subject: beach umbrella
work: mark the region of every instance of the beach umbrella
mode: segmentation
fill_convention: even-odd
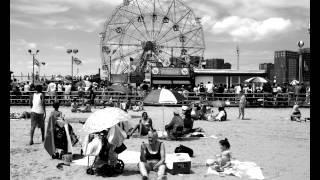
[[[244,81],[246,83],[266,83],[269,81],[264,78],[260,77],[253,77],[251,78],[250,78]]]
[[[143,102],[147,104],[161,104],[163,105],[162,108],[163,113],[162,117],[163,121],[163,126],[164,128],[164,104],[176,104],[179,102],[180,102],[185,99],[185,97],[177,92],[175,91],[170,90],[166,89],[159,89],[157,90],[153,90],[144,98]]]
[[[157,89],[159,90],[154,90],[152,91],[145,97],[143,102],[149,104],[176,104],[179,102],[180,102],[185,99],[185,97],[177,92],[175,91],[170,90],[166,89]]]
[[[83,131],[87,132],[88,133],[93,133],[102,131],[112,127],[120,122],[130,121],[131,117],[131,116],[120,108],[112,107],[107,107],[107,108],[95,111],[94,113],[90,115],[86,121],[83,126]]]
[[[290,82],[290,85],[296,86],[295,85],[299,84],[299,81],[295,80],[294,80]]]

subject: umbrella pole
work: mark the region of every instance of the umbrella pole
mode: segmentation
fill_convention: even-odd
[[[163,114],[162,112],[163,116],[163,131],[165,131],[164,126],[165,126],[164,123],[164,104],[162,107]]]

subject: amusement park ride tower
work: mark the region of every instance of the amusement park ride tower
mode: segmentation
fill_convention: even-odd
[[[112,80],[112,74],[126,74],[132,76],[145,78],[145,73],[150,73],[153,67],[162,68],[174,68],[177,66],[171,61],[174,59],[185,65],[184,67],[190,68],[199,66],[199,62],[190,61],[190,57],[203,57],[205,46],[203,31],[202,26],[200,22],[200,18],[197,18],[191,8],[187,7],[182,1],[178,0],[125,0],[123,4],[119,5],[105,23],[101,36],[100,46],[102,61],[102,78]]]

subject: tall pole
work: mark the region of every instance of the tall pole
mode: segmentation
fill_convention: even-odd
[[[73,56],[72,54],[71,63],[71,75],[73,81]]]
[[[34,61],[35,59],[34,54],[32,54],[33,58],[33,67],[32,80],[34,86]]]
[[[302,47],[304,46],[304,42],[303,41],[299,41],[298,43],[299,51],[299,83],[303,82],[302,71]]]
[[[239,48],[238,44],[236,49],[237,53],[237,70],[239,70]]]
[[[112,70],[111,65],[111,55],[108,57],[110,57],[110,61],[109,72],[109,82],[111,83],[112,78],[111,77],[111,68]]]

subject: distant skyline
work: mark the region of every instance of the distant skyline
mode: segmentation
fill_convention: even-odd
[[[71,56],[66,53],[66,49],[75,48],[79,50],[77,57],[83,61],[83,65],[79,66],[80,74],[96,74],[101,64],[99,45],[99,34],[103,29],[103,25],[115,8],[124,1],[121,0],[15,0],[10,2],[10,70],[14,71],[15,75],[26,74],[32,72],[32,56],[28,53],[28,49],[40,49],[38,60],[46,62],[46,66],[41,66],[41,76],[44,72],[46,75],[57,74],[65,75],[70,74]],[[304,48],[310,47],[310,38],[308,32],[308,28],[310,20],[310,2],[306,0],[233,0],[222,1],[218,0],[181,0],[187,5],[192,8],[197,16],[202,18],[201,20],[204,30],[206,49],[204,58],[221,58],[232,64],[232,70],[237,67],[236,45],[239,44],[240,54],[240,69],[259,69],[259,63],[273,63],[274,51],[281,50],[298,51],[297,42],[302,39],[305,43]],[[76,65],[73,72],[76,74]]]

